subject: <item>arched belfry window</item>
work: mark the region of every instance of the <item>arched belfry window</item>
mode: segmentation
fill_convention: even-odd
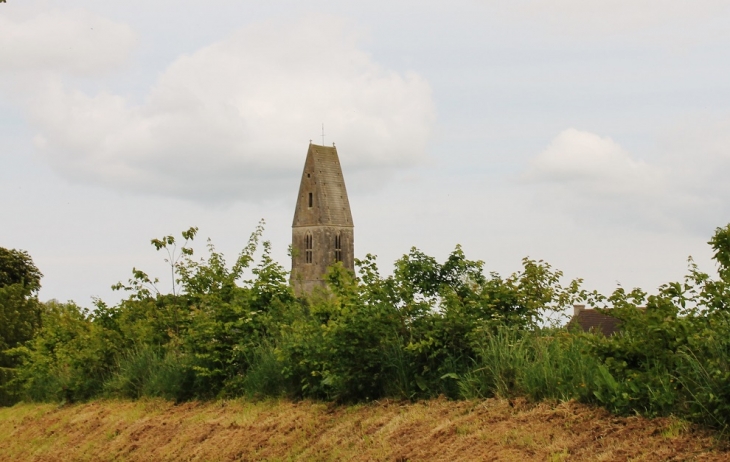
[[[305,237],[305,262],[308,263],[312,263],[313,259],[313,238],[312,234],[308,232]]]
[[[338,233],[335,236],[335,261],[337,262],[341,262],[342,260],[342,252],[341,239],[341,235],[342,234]]]

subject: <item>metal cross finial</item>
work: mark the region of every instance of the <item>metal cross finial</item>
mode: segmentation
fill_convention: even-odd
[[[324,125],[322,122],[322,146],[324,146],[324,140],[325,134],[324,129]]]

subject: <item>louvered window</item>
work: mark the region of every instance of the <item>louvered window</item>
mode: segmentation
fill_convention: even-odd
[[[313,237],[311,233],[307,233],[305,237],[305,259],[306,263],[312,263],[313,259]]]
[[[341,262],[342,260],[342,252],[341,241],[341,237],[340,233],[337,233],[335,237],[335,261],[337,262]]]

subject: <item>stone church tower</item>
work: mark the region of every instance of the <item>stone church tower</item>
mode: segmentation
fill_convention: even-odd
[[[310,143],[302,175],[292,227],[292,268],[290,281],[297,294],[311,293],[314,288],[325,284],[324,278],[328,267],[339,260],[345,268],[354,271],[354,227],[347,193],[336,148],[316,145]]]

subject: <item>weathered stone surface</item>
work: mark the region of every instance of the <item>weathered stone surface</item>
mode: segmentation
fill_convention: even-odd
[[[290,281],[297,293],[309,293],[316,287],[324,285],[324,278],[328,267],[339,260],[345,268],[354,271],[354,226],[345,184],[336,148],[310,144],[301,180],[292,228],[292,269]]]

